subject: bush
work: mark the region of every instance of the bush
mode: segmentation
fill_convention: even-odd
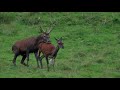
[[[21,21],[22,24],[29,25],[36,25],[40,23],[40,20],[36,18],[22,18]]]
[[[0,14],[0,24],[9,24],[15,19],[14,15],[10,14],[12,13],[3,12],[1,13]]]
[[[5,25],[1,24],[0,27],[0,35],[12,36],[18,33],[17,32],[17,31],[14,26],[10,25]]]

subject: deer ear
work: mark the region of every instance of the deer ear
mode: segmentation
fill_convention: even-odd
[[[57,42],[58,40],[58,39],[54,37]]]
[[[63,40],[61,36],[60,40]]]

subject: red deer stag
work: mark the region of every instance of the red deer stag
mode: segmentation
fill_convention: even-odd
[[[41,66],[41,69],[43,67],[42,64],[42,59],[45,57],[46,58],[48,71],[49,71],[49,63],[48,59],[50,59],[50,63],[51,65],[52,63],[53,67],[54,70],[54,66],[55,59],[60,48],[64,48],[62,40],[62,38],[58,39],[55,38],[57,42],[57,46],[55,47],[53,44],[49,43],[40,43],[39,46],[38,56],[40,56],[41,52],[42,52],[43,55],[40,57],[39,57],[40,62]]]
[[[37,66],[39,67],[37,55],[38,51],[38,46],[39,44],[44,42],[45,43],[51,42],[50,41],[50,35],[49,35],[53,28],[52,26],[50,27],[48,33],[47,31],[45,32],[41,26],[40,24],[40,29],[44,32],[42,34],[36,37],[33,37],[18,41],[12,46],[12,50],[14,54],[13,64],[16,65],[16,60],[19,55],[23,56],[22,57],[21,64],[25,65],[26,66],[30,66],[28,65],[29,57],[29,53],[34,53],[35,55],[35,57],[37,61]],[[27,64],[24,63],[24,62],[27,57]]]

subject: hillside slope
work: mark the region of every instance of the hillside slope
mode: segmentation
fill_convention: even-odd
[[[20,78],[37,78],[72,78],[84,78],[84,77],[88,78],[101,77],[99,78],[112,77],[120,77],[120,13],[116,13],[108,12],[105,13],[101,12],[51,12],[25,12],[21,13],[13,12],[1,12],[0,15],[0,48],[1,46],[0,53],[0,77],[15,78],[19,77]],[[40,25],[40,24],[46,29],[48,26],[49,28],[50,20],[55,20],[56,22],[56,26],[51,33],[51,40],[54,45],[56,45],[56,40],[55,42],[54,37],[59,38],[59,37],[63,37],[64,47],[66,48],[60,50],[56,59],[55,71],[54,72],[51,66],[50,71],[51,72],[47,72],[45,59],[43,59],[43,63],[44,69],[41,69],[37,68],[36,61],[34,55],[35,54],[30,54],[30,56],[29,67],[26,67],[20,64],[21,57],[19,56],[17,59],[17,67],[13,66],[12,62],[13,58],[13,54],[11,48],[14,43],[18,40],[21,40],[28,37],[35,36],[39,35]]]

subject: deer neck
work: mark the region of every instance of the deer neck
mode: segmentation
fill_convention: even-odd
[[[53,56],[56,57],[59,50],[60,49],[58,45],[57,46],[54,52]]]
[[[37,48],[39,44],[43,43],[41,36],[40,36],[36,37],[35,47],[36,46]]]
[[[59,49],[60,49],[58,45],[57,45],[56,49],[56,53],[58,53]]]

